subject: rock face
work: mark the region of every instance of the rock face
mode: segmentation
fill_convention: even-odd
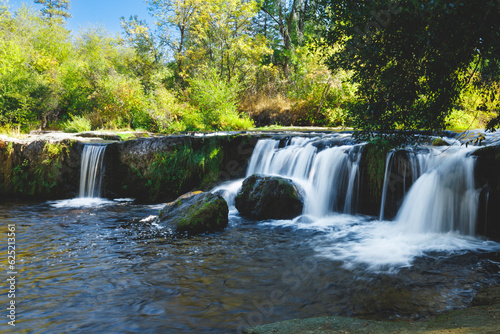
[[[475,172],[475,177],[476,187],[481,188],[479,204],[477,227],[476,233],[493,239],[500,240],[500,225],[498,217],[500,216],[500,146],[490,146],[479,149],[472,154],[477,157]]]
[[[252,175],[245,180],[235,199],[235,205],[241,214],[250,218],[259,220],[268,219],[290,219],[300,215],[303,209],[303,198],[297,186],[291,180],[280,177],[256,175]]]
[[[172,201],[184,193],[197,189],[207,190],[219,183],[244,176],[248,162],[259,137],[251,135],[202,136],[182,135],[184,136],[167,136],[124,141],[111,144],[106,148],[106,170],[113,170],[113,176],[104,180],[106,197],[132,197],[144,202],[163,202]]]
[[[167,204],[161,211],[159,217],[160,221],[160,225],[170,228],[177,232],[186,232],[191,235],[207,232],[219,231],[225,228],[228,223],[228,207],[226,201],[219,195],[206,192],[198,192],[189,193],[182,196],[173,202]]]
[[[78,192],[81,155],[83,148],[83,143],[67,138],[49,138],[38,140],[32,139],[20,140],[12,138],[0,137],[0,198],[21,198],[54,199],[72,197]]]
[[[362,154],[359,165],[360,180],[359,197],[359,213],[369,215],[378,216],[380,212],[381,200],[385,171],[385,166],[387,155],[392,148],[389,143],[377,142],[373,142],[365,145],[362,150]]]

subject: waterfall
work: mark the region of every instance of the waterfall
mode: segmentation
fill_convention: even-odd
[[[280,147],[280,141],[271,139],[261,140],[257,143],[249,164],[247,176],[254,174],[276,175],[293,179],[305,192],[305,200],[304,213],[313,216],[322,217],[335,212],[355,213],[357,208],[359,188],[359,163],[361,155],[361,145],[346,145],[343,141],[332,144],[337,146],[324,147],[325,145],[321,138],[309,138],[297,137],[291,139],[284,147]]]
[[[422,148],[409,148],[404,150],[394,150],[389,152],[386,159],[381,201],[379,220],[383,220],[388,218],[387,211],[391,211],[389,215],[394,216],[395,212],[391,212],[400,207],[400,202],[406,195],[410,188],[416,181],[420,175],[426,164],[425,154],[430,152]],[[389,189],[391,196],[389,197]]]
[[[106,145],[85,145],[82,153],[81,164],[80,183],[79,198],[96,198],[100,197],[101,191],[102,178],[104,173],[103,162]]]
[[[429,154],[417,154],[418,167],[420,174],[410,189],[396,217],[396,223],[408,232],[449,232],[454,231],[466,235],[474,235],[478,207],[479,193],[475,188],[474,179],[474,173],[475,159],[469,155],[476,148],[450,147],[444,148],[431,148]]]
[[[389,152],[386,159],[384,177],[383,190],[381,200],[381,204],[380,211],[379,220],[383,220],[384,218],[384,214],[387,195],[387,191],[389,186],[390,179],[390,175],[392,164],[392,158],[394,154],[393,150]]]
[[[387,219],[386,209],[391,209],[391,216],[395,215],[394,223],[403,233],[456,232],[465,235],[475,235],[479,195],[475,187],[474,174],[475,158],[470,154],[477,148],[457,146],[441,147],[417,147],[392,151],[387,155],[380,213],[380,220]],[[360,162],[363,144],[354,144],[344,137],[334,136],[332,137],[293,137],[287,140],[267,139],[259,140],[252,155],[246,175],[247,177],[253,174],[276,175],[292,179],[304,193],[304,205],[303,214],[316,218],[331,217],[333,213],[357,214],[360,191]],[[222,186],[216,190],[224,190],[229,203],[233,203],[234,196],[242,181]]]

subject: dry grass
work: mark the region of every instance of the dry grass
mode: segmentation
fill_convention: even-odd
[[[297,125],[296,123],[303,117],[303,108],[294,103],[289,99],[281,94],[278,94],[274,96],[261,95],[248,97],[244,98],[240,105],[240,110],[248,114],[258,127],[270,125],[279,125],[286,126]]]

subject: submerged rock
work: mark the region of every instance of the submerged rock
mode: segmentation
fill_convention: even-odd
[[[244,216],[255,219],[291,219],[301,214],[303,207],[303,198],[297,186],[289,179],[273,176],[252,175],[245,180],[235,199],[235,205],[239,212]]]
[[[186,232],[189,234],[197,234],[207,232],[219,231],[225,228],[228,223],[228,206],[225,200],[219,195],[201,191],[188,193],[169,203],[161,210],[159,217],[159,224],[178,232]]]

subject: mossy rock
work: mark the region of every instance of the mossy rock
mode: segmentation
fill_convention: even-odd
[[[385,173],[385,166],[388,152],[395,147],[389,141],[382,139],[378,139],[370,142],[363,147],[359,168],[360,168],[360,204],[361,214],[378,215],[380,211],[381,199],[382,192]]]
[[[440,138],[435,138],[432,142],[432,146],[438,147],[439,146],[449,146],[448,141],[447,143],[444,139]]]
[[[241,215],[254,219],[260,220],[269,219],[291,219],[301,214],[303,209],[303,198],[298,187],[289,179],[280,177],[256,175],[255,174],[244,180],[243,184],[235,199],[235,205]]]
[[[228,224],[228,206],[225,200],[219,195],[206,192],[201,192],[197,191],[183,195],[173,202],[167,204],[161,211],[159,217],[160,221],[160,225],[171,229],[177,232],[185,232],[192,235],[208,232],[213,232],[223,230]]]

